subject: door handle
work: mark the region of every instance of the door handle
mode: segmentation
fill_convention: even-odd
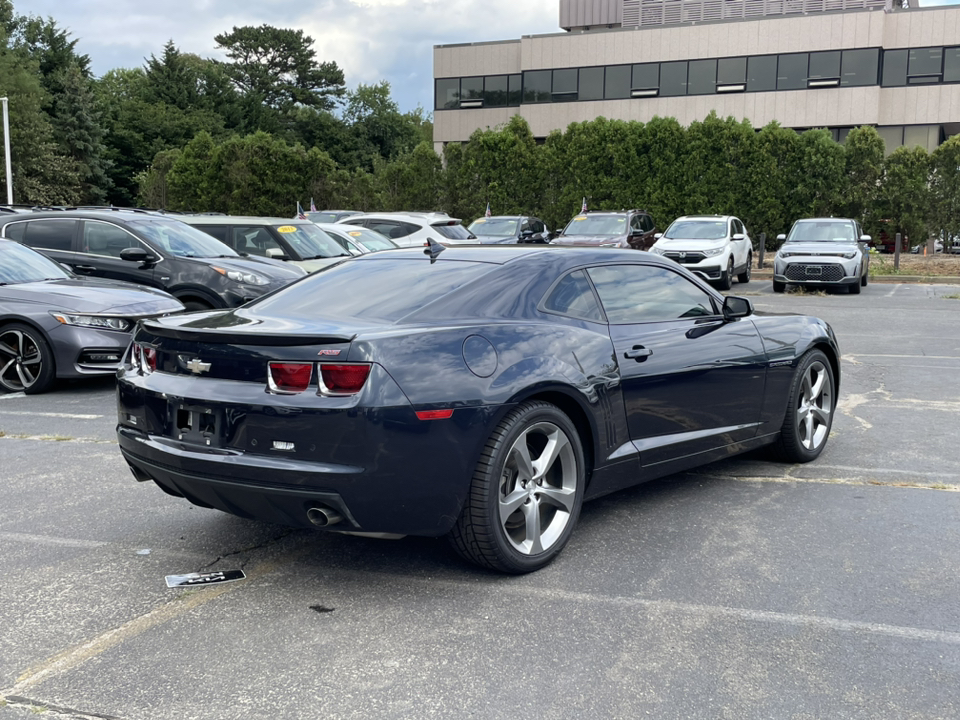
[[[73,269],[84,272],[92,272],[96,270],[95,266],[79,265],[75,265]]]
[[[652,350],[648,349],[641,345],[636,345],[630,350],[624,352],[624,357],[628,359],[634,359],[638,362],[642,362],[654,353]]]

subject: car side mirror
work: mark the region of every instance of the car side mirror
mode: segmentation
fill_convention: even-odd
[[[155,259],[156,258],[141,247],[132,247],[121,250],[120,255],[120,259],[131,262],[145,263]]]
[[[785,241],[786,237],[786,235],[782,233],[780,234],[778,234],[776,238],[778,242],[779,241]]]
[[[660,239],[663,235],[663,233],[655,233],[654,237],[656,241],[657,240]]]
[[[868,243],[872,241],[872,237],[869,235],[864,234],[860,236],[860,242]]]
[[[523,229],[525,230],[521,230],[520,235],[521,238],[528,238],[533,236],[534,234],[532,230],[530,229]]]
[[[735,296],[725,297],[722,309],[724,319],[728,321],[752,315],[753,311],[753,307],[751,301],[746,298]]]
[[[732,240],[737,241],[745,239],[745,235],[742,233],[736,233],[732,235]]]
[[[281,248],[266,248],[265,254],[267,258],[282,260],[289,260],[289,258],[284,252]]]

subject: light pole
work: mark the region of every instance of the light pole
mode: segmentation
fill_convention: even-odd
[[[7,203],[13,205],[13,193],[10,145],[9,122],[8,98],[3,96],[0,100],[2,104],[4,143],[5,160]]]

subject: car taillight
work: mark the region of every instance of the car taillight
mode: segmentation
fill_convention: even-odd
[[[370,372],[371,366],[367,364],[345,364],[319,363],[321,390],[324,394],[339,395],[355,394],[362,389]]]
[[[148,373],[156,370],[157,362],[157,352],[156,348],[140,343],[133,343],[132,355],[133,365],[143,373]]]
[[[268,385],[271,392],[285,394],[294,394],[302,392],[308,388],[313,372],[313,363],[297,363],[269,362],[268,367]]]

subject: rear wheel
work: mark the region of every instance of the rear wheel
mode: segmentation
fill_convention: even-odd
[[[42,334],[34,328],[23,324],[11,324],[0,329],[0,387],[9,392],[23,392],[29,394],[37,394],[49,390],[56,378],[55,363],[51,349]]]
[[[817,458],[825,447],[832,425],[832,419],[835,406],[835,385],[832,367],[826,355],[821,350],[810,350],[800,360],[791,383],[787,409],[778,441],[774,448],[777,455],[783,461],[797,463],[809,462]]]
[[[752,254],[748,253],[747,259],[747,263],[744,272],[738,274],[737,279],[739,283],[749,283],[751,278],[752,268]]]
[[[772,284],[773,286],[773,291],[776,293],[783,293],[786,287],[786,283],[774,280]]]
[[[733,272],[734,268],[732,255],[728,260],[726,270],[722,273],[717,285],[719,290],[730,290],[732,286]]]
[[[555,406],[545,402],[531,401],[522,404],[508,414],[496,428],[485,446],[475,471],[466,503],[449,537],[452,547],[465,559],[491,569],[514,574],[528,573],[544,567],[560,553],[570,538],[578,519],[583,497],[585,481],[584,455],[577,431],[570,419]]]
[[[195,300],[182,301],[187,312],[199,312],[208,311],[213,309],[212,305],[203,301]]]

